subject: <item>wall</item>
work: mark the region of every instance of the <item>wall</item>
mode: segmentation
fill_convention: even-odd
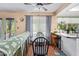
[[[55,15],[56,16],[52,16],[51,27],[51,32],[53,32],[57,30],[57,16]]]
[[[26,31],[25,28],[25,19],[26,21],[24,14],[20,13],[16,14],[16,19],[15,17],[16,21],[16,34],[18,34],[22,33]],[[23,17],[24,21],[22,23],[21,20]]]
[[[18,12],[9,12],[11,11],[7,12],[1,12],[0,10],[0,18],[5,18],[3,19],[10,17],[15,18],[16,22],[16,34],[19,34],[25,32],[25,22],[26,18],[25,20],[25,15],[38,15],[39,13],[30,13]],[[51,13],[45,13],[41,14],[41,12],[40,15],[52,15],[51,28],[51,32],[53,32],[57,30],[57,16],[55,16]],[[22,22],[21,23],[20,18],[24,18],[24,21]]]

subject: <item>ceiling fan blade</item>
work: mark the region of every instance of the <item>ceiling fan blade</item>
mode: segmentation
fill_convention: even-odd
[[[33,5],[30,3],[24,3],[24,5]]]
[[[36,7],[36,4],[32,3],[24,3],[24,5],[29,5],[35,7]]]
[[[42,7],[45,11],[49,10],[44,7]]]
[[[54,3],[41,3],[44,5],[49,5]]]
[[[34,7],[37,5],[33,3],[24,3],[24,5],[30,5]]]

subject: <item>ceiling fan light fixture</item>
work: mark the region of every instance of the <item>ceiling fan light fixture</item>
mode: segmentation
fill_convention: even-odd
[[[53,3],[23,3],[26,5],[32,5],[34,7],[35,7],[34,11],[38,9],[35,9],[37,8],[41,11],[47,11],[48,9],[43,5],[49,5]],[[34,4],[35,5],[33,5],[33,4]]]
[[[43,4],[41,3],[37,3],[37,5],[43,6]]]

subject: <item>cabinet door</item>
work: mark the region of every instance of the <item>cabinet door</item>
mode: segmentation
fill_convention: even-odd
[[[72,56],[76,55],[76,38],[70,38],[62,37],[62,38],[61,42],[62,41],[61,45],[63,52],[64,52],[68,55],[74,55]]]

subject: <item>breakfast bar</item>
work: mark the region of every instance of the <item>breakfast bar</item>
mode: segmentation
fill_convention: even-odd
[[[55,34],[61,36],[61,50],[67,55],[72,56],[73,55],[74,56],[79,55],[79,50],[78,52],[79,48],[79,36],[78,38],[77,34],[73,34],[72,36],[72,34],[62,33],[57,33]]]

